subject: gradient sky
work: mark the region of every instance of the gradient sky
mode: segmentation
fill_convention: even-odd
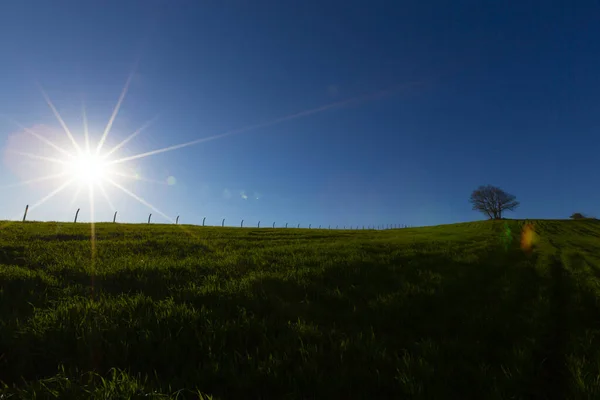
[[[180,214],[182,223],[220,224],[224,216],[228,225],[284,224],[308,226],[393,224],[430,225],[482,219],[467,203],[471,191],[481,184],[494,184],[517,196],[522,206],[508,218],[565,218],[575,211],[600,216],[599,158],[600,130],[600,4],[596,1],[336,1],[22,1],[0,3],[0,113],[71,149],[65,133],[44,100],[38,84],[44,88],[78,141],[83,144],[82,99],[86,106],[93,142],[99,139],[128,77],[132,80],[106,144],[113,146],[156,115],[156,121],[114,156],[127,156],[265,123],[263,127],[125,163],[131,170],[160,183],[126,180],[122,184],[172,218]],[[33,204],[60,185],[60,181],[14,186],[47,172],[7,151],[25,145],[31,153],[48,154],[48,147],[8,120],[0,118],[0,145],[2,149],[0,219],[18,218],[26,204]],[[71,220],[78,207],[81,221],[90,221],[89,201],[84,192],[74,199],[75,186],[68,188],[29,213],[32,220]],[[111,205],[101,196],[96,197],[96,220],[111,220],[115,208],[123,222],[144,222],[151,210],[115,188],[108,190]],[[309,110],[317,110],[273,124],[268,123]],[[153,221],[168,221],[154,212]]]

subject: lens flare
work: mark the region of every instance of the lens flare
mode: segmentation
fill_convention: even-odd
[[[508,224],[506,222],[504,225],[504,229],[502,233],[501,240],[505,248],[505,250],[508,250],[513,240],[512,232]]]
[[[533,225],[530,222],[524,225],[521,235],[521,240],[520,244],[523,251],[527,252],[531,252],[536,241],[536,236]]]

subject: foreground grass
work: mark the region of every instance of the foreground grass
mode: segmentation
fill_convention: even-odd
[[[534,221],[538,240],[532,252],[525,252],[518,246],[523,221],[506,221],[514,236],[507,246],[502,242],[505,221],[389,231],[344,231],[212,228],[147,225],[97,224],[95,246],[91,242],[89,224],[36,223],[0,224],[0,398],[213,398],[218,399],[257,398],[600,398],[600,224],[596,221]]]

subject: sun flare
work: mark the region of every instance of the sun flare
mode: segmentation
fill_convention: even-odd
[[[104,180],[107,176],[109,172],[109,167],[107,162],[101,157],[90,152],[83,152],[78,155],[66,165],[66,174],[80,183],[85,184],[96,184]]]
[[[110,149],[104,147],[129,86],[130,76],[123,90],[106,126],[97,143],[92,143],[88,128],[87,117],[85,106],[82,106],[83,132],[72,131],[68,126],[44,90],[40,87],[42,95],[59,123],[62,127],[72,146],[62,146],[38,132],[36,128],[28,128],[16,121],[12,121],[24,131],[55,150],[54,154],[39,154],[12,149],[8,152],[43,163],[38,165],[41,175],[21,182],[12,186],[19,186],[52,181],[57,181],[56,187],[45,196],[27,208],[30,211],[40,206],[68,188],[72,188],[74,194],[71,201],[71,205],[78,201],[80,192],[87,191],[89,204],[88,208],[92,224],[96,221],[95,214],[97,196],[103,197],[110,209],[114,211],[114,206],[107,191],[107,187],[116,189],[168,220],[173,222],[173,219],[127,188],[126,180],[157,182],[150,179],[143,178],[137,173],[125,173],[132,168],[122,167],[121,164],[130,160],[118,157],[117,151],[151,125],[156,118],[150,120]],[[83,135],[84,142],[80,144],[77,139],[78,133]],[[54,173],[43,175],[46,171]]]

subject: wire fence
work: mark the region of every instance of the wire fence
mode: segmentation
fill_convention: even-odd
[[[318,228],[313,228],[312,222],[303,227],[301,223],[298,223],[294,228],[317,229],[325,229],[329,230],[333,229],[354,230],[384,230],[408,228],[414,227],[403,224],[384,224],[362,225],[334,225],[327,225],[326,227],[322,225],[318,225]],[[252,224],[248,224],[244,225],[245,219],[241,219],[239,226],[241,228],[261,228],[261,220],[257,221],[256,225]],[[272,224],[264,226],[263,224],[263,228],[289,228],[289,223],[285,222],[278,226],[277,221],[273,221]],[[205,224],[207,217],[203,217],[202,224],[196,226],[209,227],[213,227],[218,225]],[[26,205],[23,217],[23,222],[26,222],[29,209],[29,205]],[[77,223],[78,216],[81,209],[79,207],[75,213],[73,223]],[[117,219],[118,211],[114,212],[112,223],[118,223]],[[150,213],[147,220],[147,224],[152,224],[152,213]],[[225,227],[226,218],[222,218],[220,226]],[[174,224],[179,224],[180,216],[178,215],[174,221]]]

